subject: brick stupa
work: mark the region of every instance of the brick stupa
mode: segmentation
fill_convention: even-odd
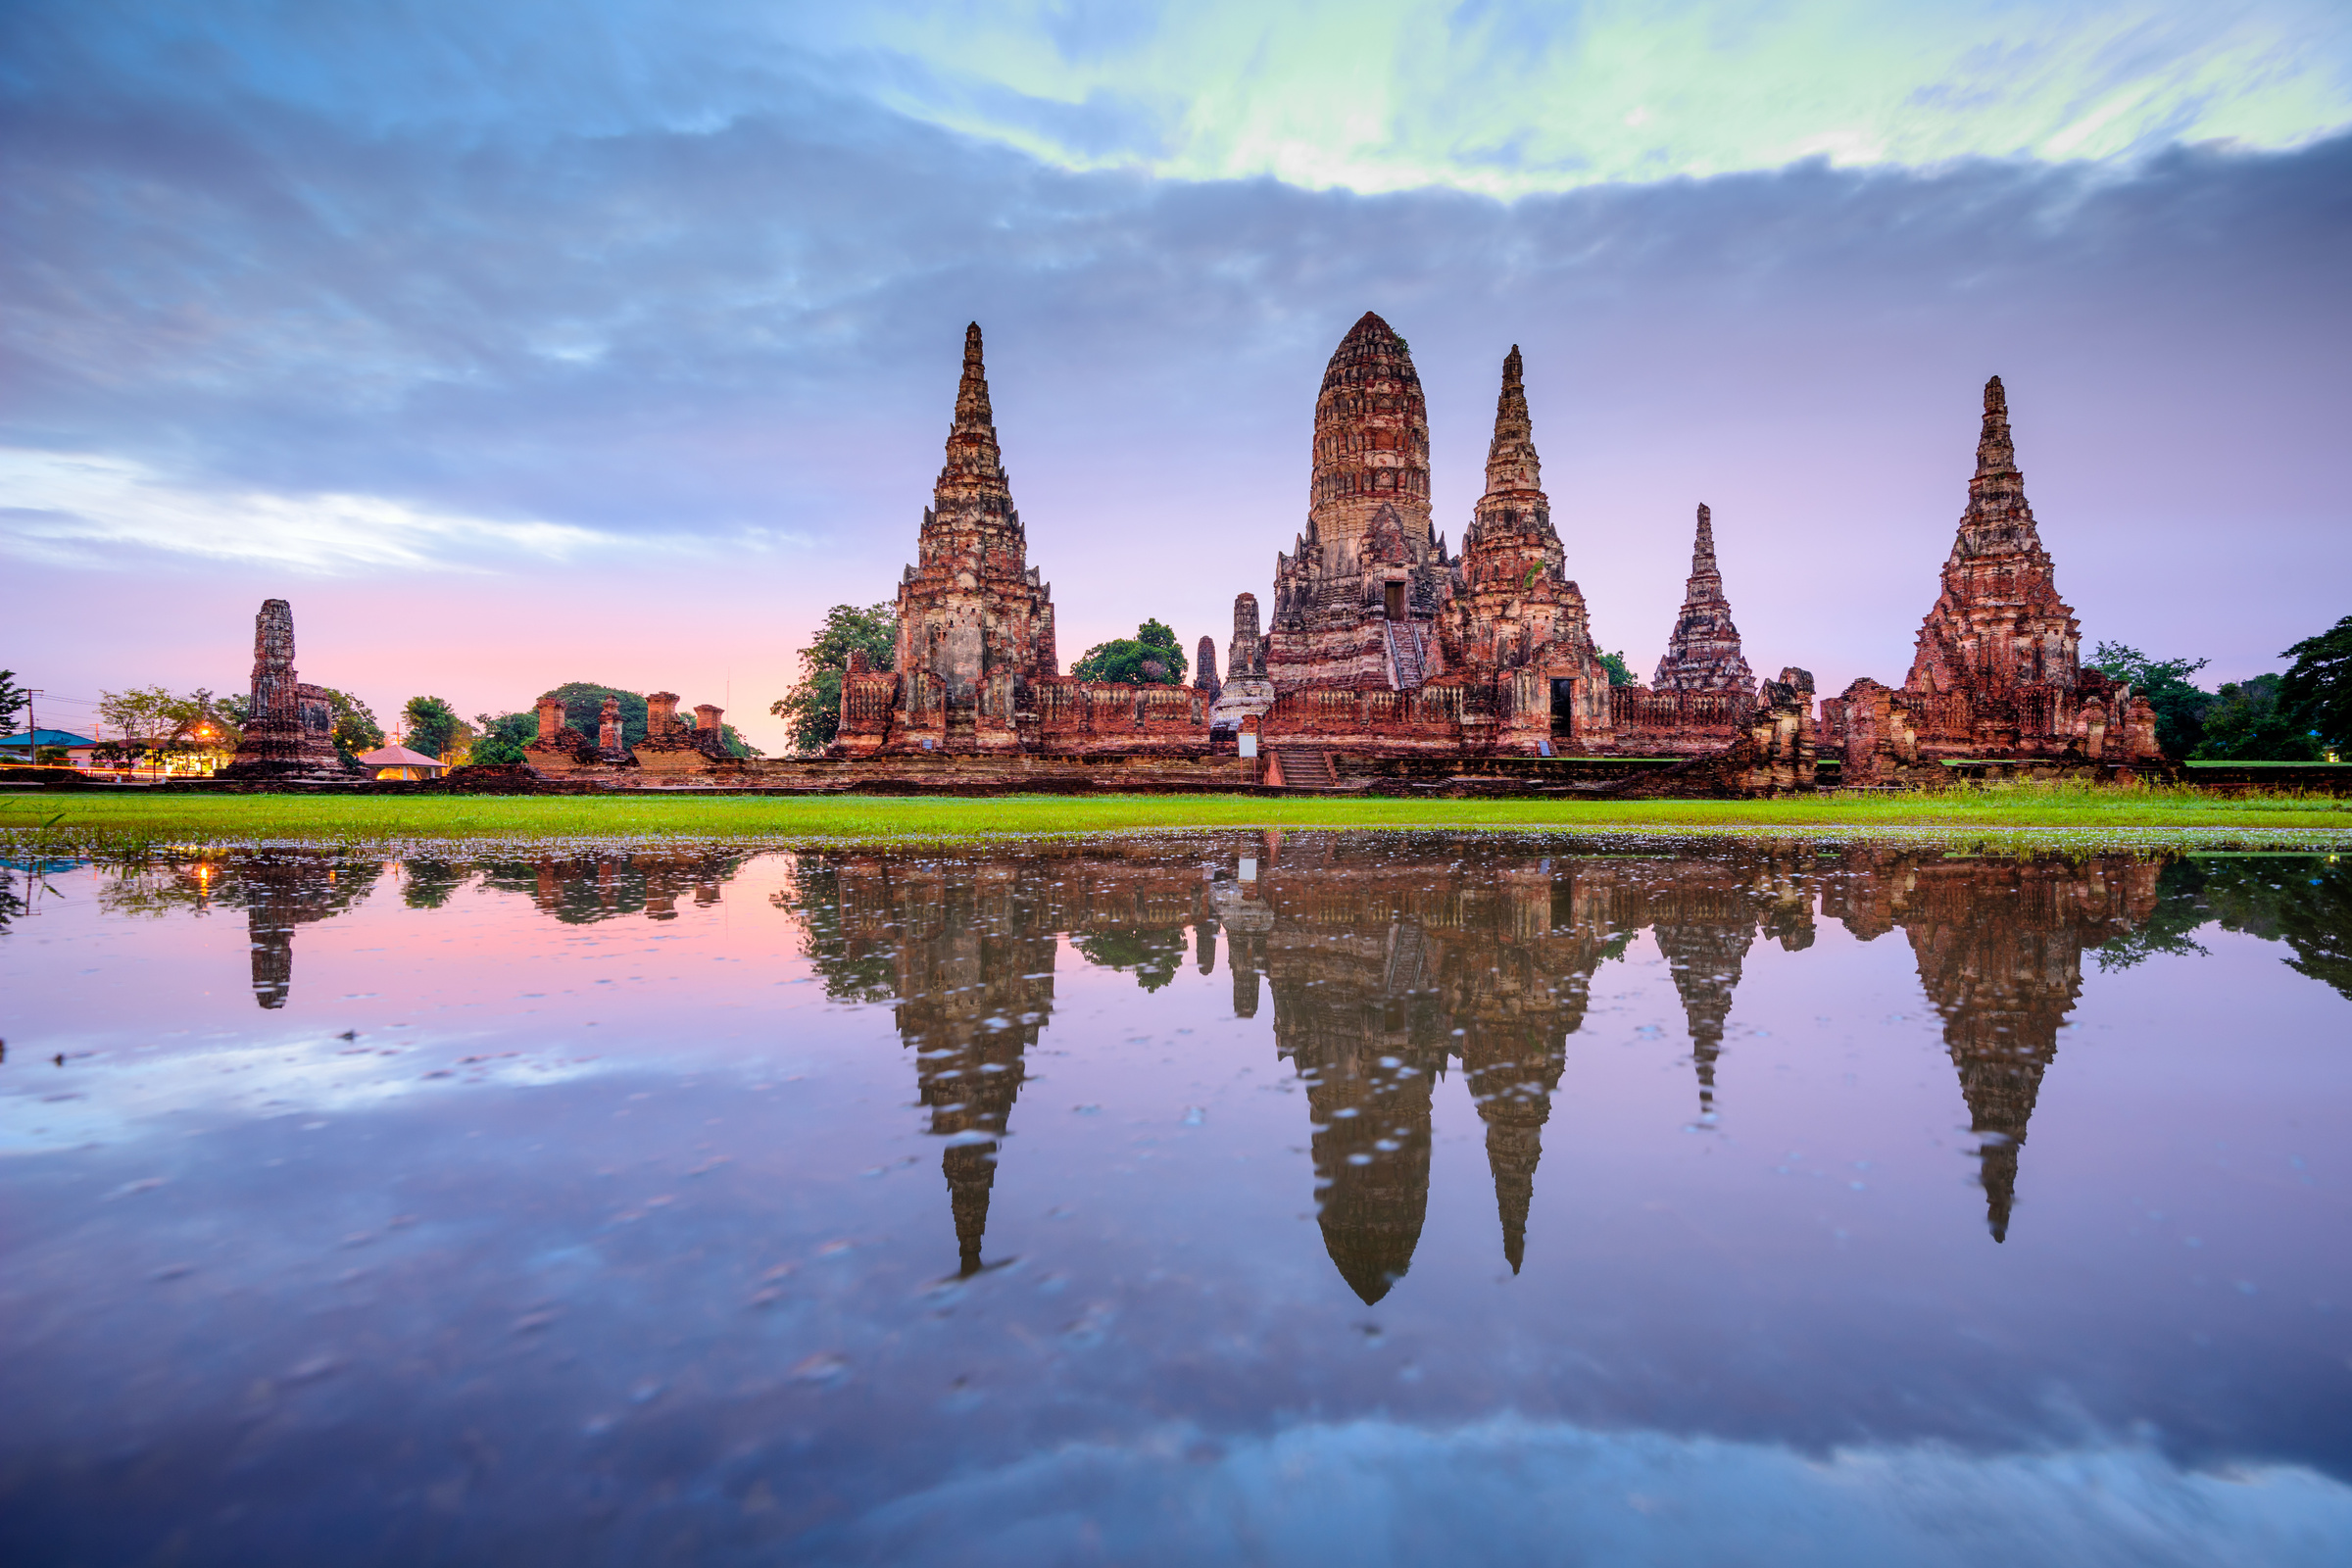
[[[1966,692],[1980,704],[1997,705],[2034,686],[2071,687],[2079,676],[2079,622],[2054,586],[2052,559],[2043,548],[2016,462],[2003,385],[1997,374],[1984,387],[1983,426],[1967,505],[1941,577],[1942,592],[1923,622],[1905,690],[1917,692]]]
[[[1755,685],[1734,621],[1717,561],[1708,506],[1697,506],[1691,571],[1688,580],[1684,606],[1653,677],[1653,689],[1663,691],[1753,693]]]
[[[1426,624],[1436,613],[1446,571],[1442,543],[1432,537],[1427,409],[1407,344],[1377,314],[1366,312],[1347,334],[1328,363],[1315,410],[1308,521],[1290,553],[1278,554],[1265,669],[1277,693],[1312,685],[1385,689],[1419,683],[1409,670],[1400,676],[1392,654],[1390,622]]]
[[[1018,751],[1015,711],[1028,706],[1030,683],[1058,676],[1051,589],[1026,562],[1026,534],[1011,496],[989,398],[980,326],[967,326],[960,383],[932,506],[923,513],[916,564],[906,568],[898,596],[897,669],[903,677],[888,750]]]
[[[1919,630],[1913,663],[1899,692],[1867,679],[1855,681],[1823,714],[1833,743],[1844,754],[1844,782],[1934,781],[1937,759],[1985,759],[2137,768],[2162,765],[2151,705],[2103,671],[2081,667],[2079,622],[2054,586],[2051,557],[2042,545],[2016,462],[2003,384],[1996,375],[1984,387],[1983,421],[1969,499],[1941,575],[1941,591]]]
[[[1554,733],[1554,703],[1574,710],[1580,732],[1605,730],[1609,719],[1608,679],[1590,635],[1587,605],[1578,584],[1565,576],[1563,547],[1551,519],[1524,388],[1522,355],[1514,344],[1504,362],[1483,494],[1476,506],[1440,620],[1439,663],[1447,682],[1473,682],[1491,688],[1494,745],[1527,752]]]
[[[354,772],[342,762],[333,743],[331,699],[324,687],[300,682],[295,665],[295,639],[290,605],[283,599],[269,599],[258,612],[248,711],[234,759],[214,776],[245,782],[321,782],[351,778]]]

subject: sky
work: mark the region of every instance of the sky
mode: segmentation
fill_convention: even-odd
[[[1054,586],[1063,662],[1152,616],[1224,644],[1236,592],[1259,593],[1305,519],[1313,401],[1331,349],[1367,308],[1408,338],[1429,398],[1436,522],[1457,546],[1481,484],[1501,358],[1520,344],[1552,514],[1601,645],[1649,671],[1680,606],[1695,505],[1707,502],[1750,665],[1899,682],[1967,494],[1984,377],[2004,377],[2028,492],[2084,638],[2210,662],[2208,683],[2282,667],[2279,650],[2352,611],[2346,431],[2352,390],[2352,11],[2336,3],[1515,3],[657,5],[626,0],[19,0],[0,14],[0,665],[51,693],[40,721],[87,731],[98,694],[139,685],[242,690],[261,599],[292,601],[303,677],[356,692],[387,718],[414,694],[502,712],[573,678],[720,703],[756,745],[784,746],[767,712],[826,606],[890,598],[939,469],[967,320],[983,323],[997,422],[1034,564]]]

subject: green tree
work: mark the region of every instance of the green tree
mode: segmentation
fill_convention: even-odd
[[[1183,685],[1188,663],[1175,632],[1153,617],[1139,625],[1136,638],[1111,640],[1089,649],[1071,667],[1071,677],[1084,680],[1149,684]]]
[[[117,692],[101,691],[98,712],[103,723],[116,729],[120,735],[160,746],[168,741],[177,727],[182,699],[159,685]]]
[[[2199,760],[2321,760],[2321,743],[2279,698],[2280,675],[2263,674],[2241,683],[2225,683],[2203,717],[2203,739],[2192,755]]]
[[[332,717],[331,735],[340,757],[348,764],[355,764],[359,754],[382,748],[386,740],[382,727],[368,706],[350,694],[334,688],[322,688],[329,705]]]
[[[474,764],[505,765],[525,763],[524,748],[538,735],[535,712],[477,713],[474,720],[479,732],[471,751],[470,760]]]
[[[1599,662],[1607,672],[1611,686],[1629,686],[1637,684],[1637,678],[1627,662],[1623,651],[1600,655]]]
[[[28,690],[14,683],[16,671],[0,668],[0,733],[15,733],[18,720],[17,715],[26,710],[30,701]]]
[[[2344,616],[2328,630],[2293,645],[2281,655],[2295,660],[2279,683],[2279,700],[2295,719],[2317,733],[2324,746],[2339,755],[2352,748],[2352,615]]]
[[[409,699],[403,710],[408,747],[426,756],[440,760],[464,722],[449,704],[436,696],[419,696]]]
[[[2203,717],[2217,698],[2197,687],[2187,678],[2208,663],[2209,660],[2155,660],[2131,646],[2101,641],[2095,647],[2091,666],[2132,686],[2135,695],[2146,698],[2157,714],[2156,739],[2165,756],[2177,760],[2190,756],[2203,739]]]
[[[838,731],[842,682],[853,652],[862,651],[874,670],[885,671],[895,668],[897,626],[896,608],[887,602],[861,609],[844,603],[830,608],[811,644],[799,651],[803,678],[787,695],[770,705],[770,714],[787,719],[793,750],[804,755],[819,752],[832,743]]]

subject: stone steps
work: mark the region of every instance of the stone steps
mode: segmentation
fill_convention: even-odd
[[[1287,748],[1277,748],[1274,754],[1280,762],[1284,786],[1291,788],[1317,789],[1337,788],[1338,780],[1329,756],[1323,751]]]
[[[1425,683],[1426,678],[1419,641],[1409,627],[1391,621],[1385,628],[1398,690],[1415,691]]]

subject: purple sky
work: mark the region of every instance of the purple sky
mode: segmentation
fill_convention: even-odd
[[[2278,651],[2352,610],[2344,460],[2352,367],[2352,26],[2328,7],[2249,5],[2225,24],[2156,4],[1926,12],[1855,33],[1807,0],[1742,31],[1689,6],[1629,22],[1620,8],[1369,7],[1375,48],[1221,8],[885,8],[851,22],[717,3],[685,20],[643,5],[166,6],[84,2],[12,7],[0,41],[0,528],[9,668],[68,700],[137,684],[241,688],[260,599],[294,602],[304,677],[355,690],[385,715],[416,692],[502,711],[567,678],[721,701],[758,744],[781,745],[766,709],[824,606],[890,595],[941,460],[966,319],[980,319],[1013,492],[1058,609],[1063,661],[1151,615],[1223,643],[1236,591],[1260,593],[1304,517],[1312,406],[1324,360],[1356,315],[1375,308],[1409,339],[1430,399],[1438,524],[1457,543],[1477,492],[1501,356],[1520,343],[1554,516],[1602,643],[1647,672],[1679,606],[1695,503],[1712,505],[1727,585],[1752,665],[1899,681],[1966,493],[1984,378],[2005,377],[2030,497],[2085,637],[2212,660],[2208,682],[2278,667]],[[41,719],[84,727],[91,712],[60,700]]]

